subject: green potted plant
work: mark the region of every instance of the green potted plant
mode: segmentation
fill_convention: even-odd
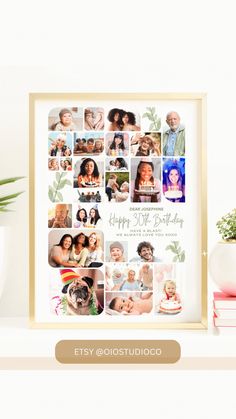
[[[216,224],[217,227],[222,238],[222,240],[215,245],[210,255],[209,262],[209,270],[212,278],[219,288],[220,290],[229,295],[236,296],[236,208],[230,212],[223,216]]]
[[[9,194],[2,196],[0,196],[0,212],[8,212],[10,211],[9,206],[10,204],[14,203],[14,199],[21,194],[23,193],[21,192],[16,192],[18,193]],[[22,177],[16,177],[12,178],[9,178],[1,180],[0,181],[0,186],[6,185],[14,182],[18,180],[24,178]]]
[[[6,246],[6,227],[2,226],[1,227],[1,222],[0,224],[0,298],[2,293],[5,280],[5,276],[3,272],[2,273],[6,256],[5,254]],[[22,195],[22,191],[20,192],[9,193],[2,195],[0,193],[0,212],[2,213],[11,211],[10,206],[16,201],[14,201],[21,193]],[[0,180],[0,186],[4,186],[17,181],[18,180],[22,179],[24,177],[15,177],[13,178],[8,178]]]

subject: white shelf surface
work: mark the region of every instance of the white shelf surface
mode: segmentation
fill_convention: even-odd
[[[203,357],[223,357],[236,358],[236,328],[225,328],[215,329],[211,324],[208,330],[147,330],[141,329],[137,330],[103,329],[90,329],[86,330],[76,329],[31,329],[27,318],[0,317],[0,358],[12,357],[49,358],[54,358],[55,346],[60,340],[104,340],[108,339],[118,340],[123,339],[131,340],[135,339],[140,340],[164,340],[169,339],[176,340],[181,346],[181,354],[182,358]]]

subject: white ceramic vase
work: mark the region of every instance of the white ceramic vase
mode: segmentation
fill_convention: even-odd
[[[210,255],[209,262],[209,271],[212,278],[221,291],[227,294],[232,296],[236,296],[236,241],[224,241],[216,244],[212,251]]]
[[[6,262],[6,251],[5,253],[6,245],[6,228],[2,226],[0,226],[0,298],[1,298],[4,287],[5,282],[6,278],[5,270]]]

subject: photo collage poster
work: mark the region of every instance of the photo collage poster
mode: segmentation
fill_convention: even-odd
[[[114,325],[118,323],[148,323],[152,325],[175,323],[197,322],[201,320],[201,281],[199,263],[199,186],[198,109],[195,101],[169,100],[81,100],[50,100],[36,104],[35,127],[35,195],[36,245],[35,312],[37,321],[48,323]]]

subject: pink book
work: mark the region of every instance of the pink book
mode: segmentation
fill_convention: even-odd
[[[236,319],[224,319],[217,317],[216,313],[214,312],[213,318],[214,326],[219,327],[236,327]]]
[[[219,309],[236,309],[236,296],[231,296],[227,295],[222,292],[214,292],[213,294],[214,298],[213,305],[214,303],[214,308]]]

